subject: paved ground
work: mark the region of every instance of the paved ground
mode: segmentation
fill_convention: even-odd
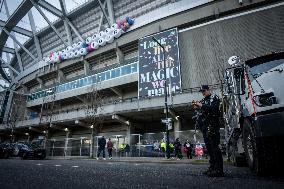
[[[25,189],[30,188],[67,189],[78,188],[82,189],[93,188],[146,188],[196,188],[194,189],[204,188],[208,189],[212,188],[216,188],[220,189],[224,188],[235,189],[233,188],[250,189],[256,188],[261,189],[273,189],[275,188],[284,189],[284,178],[272,178],[268,177],[264,178],[260,178],[252,175],[247,168],[238,168],[228,165],[225,166],[225,177],[221,178],[209,178],[202,175],[202,171],[208,166],[204,164],[185,164],[181,163],[177,164],[157,163],[118,162],[109,160],[105,161],[87,160],[30,160],[10,159],[6,160],[0,159],[0,189]]]

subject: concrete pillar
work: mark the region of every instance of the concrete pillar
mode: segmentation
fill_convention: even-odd
[[[8,125],[9,118],[10,110],[12,106],[13,94],[12,90],[9,95],[8,101],[6,107],[4,116],[3,120],[4,124]]]
[[[84,61],[84,71],[85,75],[89,75],[90,71],[90,65],[88,61],[84,60],[83,63]]]
[[[131,134],[134,134],[135,128],[135,124],[131,122],[130,121],[129,125],[126,125],[127,130],[126,131],[126,135],[127,139],[126,144],[127,142],[130,146],[133,145],[134,145],[135,141],[132,141],[131,138]]]
[[[57,75],[58,79],[58,82],[61,83],[65,81],[66,79],[66,78],[62,70],[58,70],[58,77]]]
[[[38,77],[35,79],[38,81],[40,89],[43,89],[44,87],[44,85],[43,80]]]
[[[174,120],[174,135],[175,139],[180,137],[180,132],[179,132],[181,129],[181,122],[178,118],[178,120]]]
[[[48,148],[47,147],[47,141],[50,137],[50,133],[51,134],[49,129],[48,128],[45,132],[44,146],[44,149]],[[48,153],[48,152],[47,151],[47,153]]]
[[[120,48],[118,47],[118,43],[116,43],[116,49],[117,61],[120,65],[121,64],[124,62],[124,55]]]

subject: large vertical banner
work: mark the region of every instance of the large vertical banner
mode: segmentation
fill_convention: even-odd
[[[175,28],[139,39],[139,74],[138,93],[139,97],[143,97],[158,96],[164,95],[165,78],[164,69],[164,58],[165,58],[166,73],[167,87],[167,91],[172,93],[176,93],[181,91],[181,85],[180,66],[179,57],[178,36],[177,29]],[[163,50],[153,39],[154,36],[165,48],[165,57],[164,57]]]

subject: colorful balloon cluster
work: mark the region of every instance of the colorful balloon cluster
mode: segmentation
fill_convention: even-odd
[[[71,46],[69,46],[61,51],[57,52],[51,52],[48,56],[44,58],[44,61],[50,64],[51,63],[59,63],[65,60],[71,59],[86,55],[87,54],[97,49],[101,46],[103,46],[114,41],[115,38],[118,38],[130,28],[134,23],[134,19],[129,17],[124,18],[126,19],[119,20],[109,28],[94,34],[93,36],[86,38],[86,40],[81,42],[75,43]]]

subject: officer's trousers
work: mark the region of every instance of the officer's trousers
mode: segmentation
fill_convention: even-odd
[[[210,133],[206,130],[203,131],[203,136],[205,144],[208,154],[210,158],[209,162],[210,166],[210,170],[211,169],[217,170],[223,172],[223,160],[221,151],[219,147],[220,141],[220,135],[219,128],[214,128],[216,129],[212,129]]]

